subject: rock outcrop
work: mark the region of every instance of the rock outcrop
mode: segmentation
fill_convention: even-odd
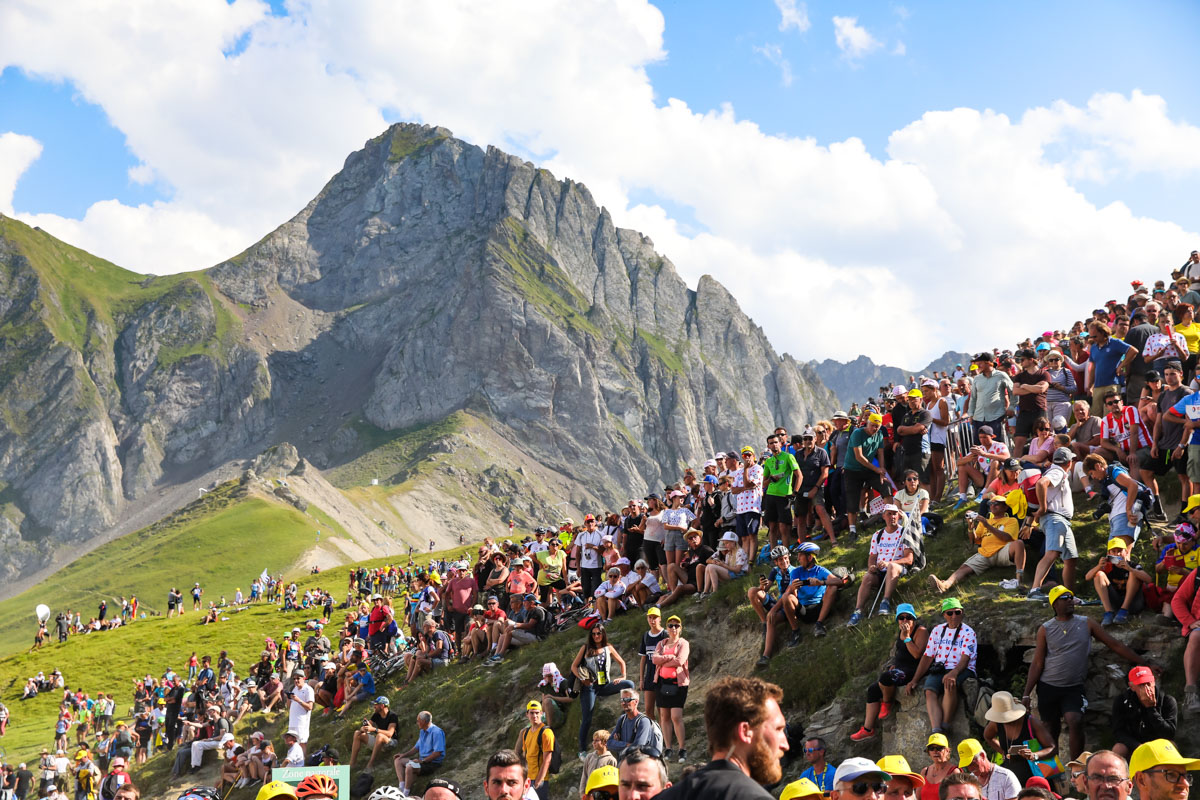
[[[305,457],[321,470],[349,462],[392,432],[427,427],[463,409],[487,420],[517,448],[578,486],[572,501],[611,503],[677,474],[681,465],[759,438],[776,423],[794,428],[833,410],[833,398],[809,366],[779,355],[723,286],[706,276],[691,290],[645,235],[617,227],[584,187],[497,150],[468,145],[439,128],[397,124],[354,154],[308,206],[249,250],[203,273],[153,278],[131,274],[9,219],[0,218],[0,541],[7,576],[48,561],[57,545],[83,542],[114,523],[154,487],[184,479],[230,458],[248,458],[279,442],[292,442],[286,470]]]

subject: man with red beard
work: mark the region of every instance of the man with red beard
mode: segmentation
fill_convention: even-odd
[[[704,719],[713,760],[657,796],[663,800],[681,800],[700,797],[715,800],[774,800],[762,786],[780,782],[782,775],[779,759],[787,749],[786,721],[778,705],[784,694],[779,686],[754,678],[729,677],[721,680],[710,688],[706,697]]]

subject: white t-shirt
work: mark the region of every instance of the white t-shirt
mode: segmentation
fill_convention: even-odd
[[[909,494],[905,488],[894,495],[894,499],[900,510],[909,515],[919,513],[922,499],[929,499],[929,492],[923,488],[919,488],[915,494]]]
[[[982,797],[986,800],[1010,800],[1016,797],[1021,790],[1021,785],[1013,772],[1000,766],[994,766],[986,784],[982,788]]]
[[[648,514],[645,516],[644,527],[644,541],[654,542],[659,544],[663,543],[666,531],[663,525],[662,512],[654,515]]]
[[[293,694],[289,706],[289,721],[288,728],[298,731],[300,743],[307,743],[309,735],[309,726],[311,715],[311,710],[307,710],[295,701],[299,700],[308,703],[315,702],[315,693],[311,686],[306,683],[302,683],[293,690]]]
[[[602,536],[599,530],[589,531],[585,530],[578,534],[575,541],[579,545],[580,559],[580,568],[585,569],[600,569],[600,559],[599,548],[602,542]],[[589,545],[598,549],[587,549]]]
[[[531,553],[535,553],[548,550],[548,543],[544,541],[535,541],[528,546],[527,552]]]
[[[1073,499],[1067,474],[1065,470],[1059,465],[1053,465],[1042,474],[1042,479],[1048,480],[1050,484],[1046,492],[1046,512],[1052,512],[1060,514],[1068,519],[1073,516]]]
[[[299,743],[294,743],[288,749],[283,762],[283,766],[288,767],[305,766],[305,760],[304,753]]]

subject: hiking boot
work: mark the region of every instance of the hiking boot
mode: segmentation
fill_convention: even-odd
[[[787,648],[792,648],[800,644],[801,640],[801,632],[798,630],[794,630],[791,635],[787,643]]]
[[[860,728],[857,732],[851,734],[849,738],[853,741],[858,742],[873,738],[877,733],[873,730],[867,729],[865,726]]]
[[[685,748],[681,748],[679,752],[678,759],[678,763],[682,764],[686,762],[687,755],[687,751]]]
[[[755,665],[758,669],[764,668],[769,665],[770,660],[768,656],[762,655],[757,661]]]
[[[1200,713],[1200,693],[1195,685],[1185,686],[1184,695],[1184,700],[1185,710],[1190,714],[1196,714]]]
[[[891,710],[891,703],[884,701],[880,703],[880,709],[877,718],[882,721],[890,716]]]
[[[1121,608],[1116,613],[1113,619],[1113,624],[1124,624],[1129,622],[1130,615],[1127,609]]]
[[[1113,623],[1114,617],[1114,612],[1105,611],[1102,617],[1101,624],[1104,627],[1108,627]]]
[[[862,618],[862,612],[859,610],[855,610],[852,614],[847,623],[848,626],[852,627],[857,626],[860,622]]]
[[[890,601],[885,597],[880,603],[877,611],[877,615],[882,616],[890,616],[892,610]]]
[[[813,636],[818,637],[823,637],[828,633],[825,624],[821,621],[816,621],[813,626]]]

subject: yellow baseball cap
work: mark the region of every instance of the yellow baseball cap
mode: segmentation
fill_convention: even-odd
[[[868,422],[879,424],[882,424],[883,420],[882,416],[876,413],[868,415]]]
[[[1132,776],[1158,766],[1179,767],[1189,771],[1200,770],[1200,759],[1191,759],[1181,756],[1174,743],[1166,739],[1156,739],[1142,744],[1135,749],[1130,758],[1130,775]]]
[[[1065,586],[1059,585],[1050,590],[1049,595],[1049,603],[1052,608],[1054,603],[1064,595],[1074,596],[1073,592]]]
[[[528,702],[526,707],[526,711],[543,711],[542,705],[538,700],[532,700]]]
[[[912,771],[905,757],[901,755],[885,755],[876,762],[880,769],[894,777],[902,777],[910,779],[915,787],[925,786],[926,781],[924,777]]]
[[[619,785],[619,773],[615,766],[608,765],[596,769],[591,772],[588,778],[584,795],[589,794],[595,790],[611,787],[615,790]]]
[[[958,766],[961,768],[966,768],[972,763],[977,756],[985,752],[979,740],[972,738],[961,740],[957,747],[958,757]]]
[[[741,448],[740,453],[744,455],[745,454],[754,454],[756,452],[752,446],[746,445]]]
[[[949,743],[947,737],[941,733],[933,733],[928,737],[926,748],[937,746],[940,747],[949,748]]]
[[[780,796],[779,800],[798,800],[799,798],[814,797],[821,797],[822,791],[817,785],[807,778],[800,778],[786,786]]]
[[[652,606],[647,610],[646,614],[649,618],[649,616],[657,616],[661,617],[661,611],[657,606]]]
[[[1200,506],[1200,494],[1189,496],[1185,506],[1182,510],[1182,513],[1189,513]]]
[[[907,392],[907,397],[914,397],[919,398],[923,397],[921,390],[919,388],[915,388]]]
[[[1118,537],[1113,537],[1108,540],[1106,544],[1106,550],[1120,549],[1124,550],[1127,546],[1126,542],[1122,539]]]

